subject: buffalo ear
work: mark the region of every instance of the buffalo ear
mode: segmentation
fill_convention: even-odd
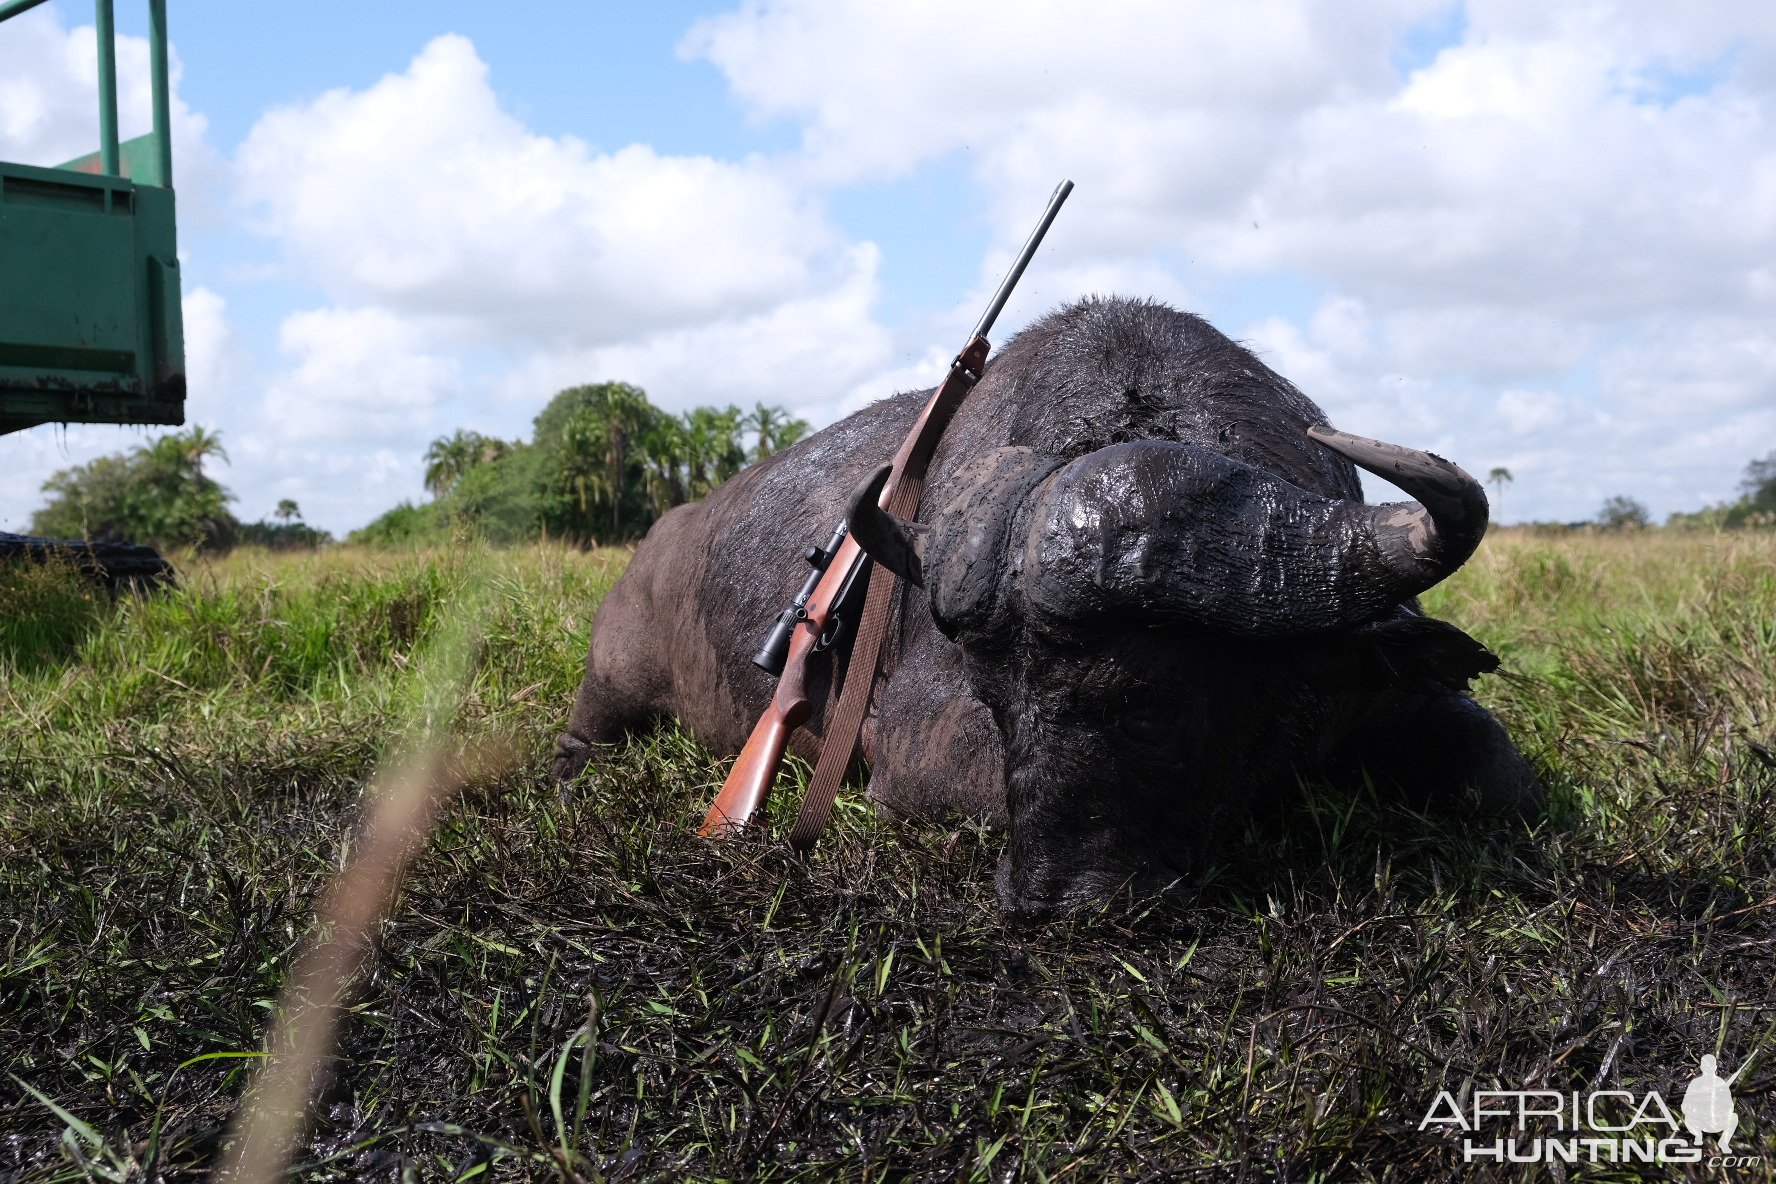
[[[923,554],[929,532],[923,525],[899,519],[881,508],[879,502],[882,490],[892,471],[892,464],[883,464],[855,488],[847,505],[846,516],[850,534],[869,557],[902,579],[917,586],[924,586]]]
[[[936,515],[925,558],[931,609],[938,628],[950,638],[991,633],[1006,620],[1013,589],[1018,588],[1024,555],[1023,540],[1041,499],[1040,488],[1065,462],[1018,445],[989,450],[961,466],[943,483],[950,496]]]
[[[1398,689],[1417,694],[1464,693],[1473,678],[1498,670],[1500,661],[1489,649],[1454,625],[1424,616],[1414,609],[1402,604],[1392,614],[1303,648],[1303,672],[1310,681],[1329,690],[1373,692]]]

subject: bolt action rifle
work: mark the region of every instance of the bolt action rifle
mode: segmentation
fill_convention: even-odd
[[[779,678],[776,690],[699,829],[708,838],[739,834],[768,798],[791,732],[810,718],[814,706],[805,687],[810,656],[833,646],[852,612],[848,599],[871,563],[842,521],[823,547],[810,547],[804,556],[814,568],[789,606],[779,615],[753,663]],[[926,467],[942,433],[964,397],[981,376],[991,347],[986,336],[1073,186],[1065,179],[1054,191],[1043,214],[971,334],[895,455],[877,503],[887,511],[906,518],[915,517]],[[838,784],[852,756],[874,678],[893,575],[877,567],[868,576],[845,688],[828,726],[822,757],[791,841],[805,849],[824,827]]]

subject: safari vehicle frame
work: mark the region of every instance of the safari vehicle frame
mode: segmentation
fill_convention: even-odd
[[[0,435],[52,422],[182,425],[186,385],[172,170],[165,0],[148,0],[153,131],[119,144],[113,0],[96,0],[100,145],[98,152],[52,168],[0,162]],[[0,23],[28,11],[45,0],[0,2]]]

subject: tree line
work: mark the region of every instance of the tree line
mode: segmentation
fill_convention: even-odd
[[[1749,462],[1744,471],[1737,499],[1691,512],[1672,512],[1664,525],[1678,529],[1735,529],[1776,527],[1776,451],[1769,456]],[[1653,525],[1650,510],[1639,500],[1625,493],[1607,497],[1592,522],[1556,523],[1531,523],[1532,526],[1579,528],[1595,526],[1610,530],[1643,529]],[[1504,492],[1515,480],[1508,467],[1491,468],[1486,480],[1494,489],[1494,518],[1501,517]]]
[[[235,496],[203,471],[203,463],[210,458],[228,459],[219,434],[198,425],[185,430],[162,435],[128,452],[104,456],[54,474],[42,487],[49,501],[33,515],[31,534],[50,538],[140,542],[166,549],[224,550],[237,545],[257,545],[275,549],[315,547],[332,537],[303,523],[297,502],[283,498],[273,513],[277,521],[242,522],[228,509]]]
[[[468,533],[501,544],[553,537],[586,545],[633,540],[672,507],[700,499],[744,467],[799,441],[810,426],[775,405],[698,407],[676,416],[653,405],[640,388],[620,381],[565,388],[536,416],[530,441],[506,441],[463,429],[432,441],[423,456],[428,503],[403,502],[348,537],[367,545],[439,542]],[[265,520],[243,523],[228,509],[234,495],[202,470],[205,460],[227,458],[218,434],[198,425],[56,473],[42,487],[49,498],[30,523],[33,535],[142,542],[162,547],[222,550],[240,544],[281,548],[318,546],[332,537],[303,523],[298,504],[285,498]],[[1776,528],[1776,451],[1746,465],[1737,500],[1667,518],[1669,527],[1713,529]],[[1620,494],[1607,500],[1595,521],[1606,528],[1636,528],[1651,524],[1644,504]],[[1486,475],[1500,501],[1514,477],[1499,466]]]
[[[532,440],[506,441],[463,429],[432,441],[424,455],[424,482],[432,500],[419,505],[404,501],[349,537],[371,544],[438,542],[467,533],[501,544],[548,537],[589,545],[633,540],[673,506],[700,499],[744,467],[801,440],[810,426],[777,406],[702,406],[676,416],[652,404],[641,388],[620,381],[562,389],[534,420]],[[199,426],[157,437],[139,447],[57,472],[41,487],[49,499],[34,515],[30,532],[44,537],[144,542],[163,548],[221,551],[243,543],[277,548],[318,546],[332,537],[303,523],[297,503],[285,499],[266,520],[243,523],[228,509],[235,496],[203,470],[204,461],[228,458],[218,433]]]
[[[425,454],[424,482],[433,500],[420,506],[406,501],[350,536],[352,541],[375,543],[434,541],[467,530],[500,544],[549,537],[587,545],[634,540],[670,508],[702,498],[742,468],[800,440],[810,427],[781,408],[758,403],[750,413],[736,406],[702,406],[675,416],[650,403],[643,389],[621,381],[571,387],[559,392],[535,419],[530,441],[506,441],[463,429],[432,441]]]
[[[1668,518],[1667,525],[1676,527],[1710,529],[1776,528],[1776,450],[1765,457],[1747,463],[1739,488],[1741,496],[1735,501],[1710,507],[1691,513],[1675,513]]]

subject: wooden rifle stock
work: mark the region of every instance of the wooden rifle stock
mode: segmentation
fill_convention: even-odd
[[[794,725],[773,705],[761,717],[699,829],[699,834],[706,837],[731,837],[742,831],[750,818],[766,803]]]
[[[806,606],[806,616],[792,635],[784,668],[771,703],[759,719],[698,831],[704,837],[731,837],[739,833],[767,801],[791,733],[812,715],[812,703],[805,691],[806,666],[818,640],[827,625],[846,576],[862,560],[862,551],[847,535]]]
[[[770,705],[762,715],[698,830],[704,837],[731,837],[739,833],[767,802],[791,732],[809,719],[813,708],[805,690],[806,667],[818,640],[828,627],[839,598],[867,556],[848,534],[805,607],[805,615],[793,634],[783,672]],[[956,359],[892,460],[893,469],[877,502],[886,508],[909,472],[923,473],[940,436],[968,390],[978,381],[991,345],[978,334]]]
[[[707,838],[738,835],[767,801],[791,733],[811,717],[813,706],[804,689],[808,662],[832,624],[838,604],[868,558],[847,532],[804,606],[784,611],[778,627],[795,620],[778,686],[698,831]],[[981,377],[990,348],[986,336],[1074,185],[1064,179],[1052,194],[1043,215],[1021,249],[962,350],[893,457],[892,470],[877,499],[883,509],[909,518],[916,514],[927,467],[938,442],[964,396]],[[856,638],[844,693],[826,717],[829,739],[791,842],[800,843],[804,827],[814,836],[823,828],[845,768],[857,746],[882,642],[889,628],[886,595],[891,589],[892,575],[883,568],[872,583],[881,584]],[[782,634],[775,630],[757,662],[769,670]]]

